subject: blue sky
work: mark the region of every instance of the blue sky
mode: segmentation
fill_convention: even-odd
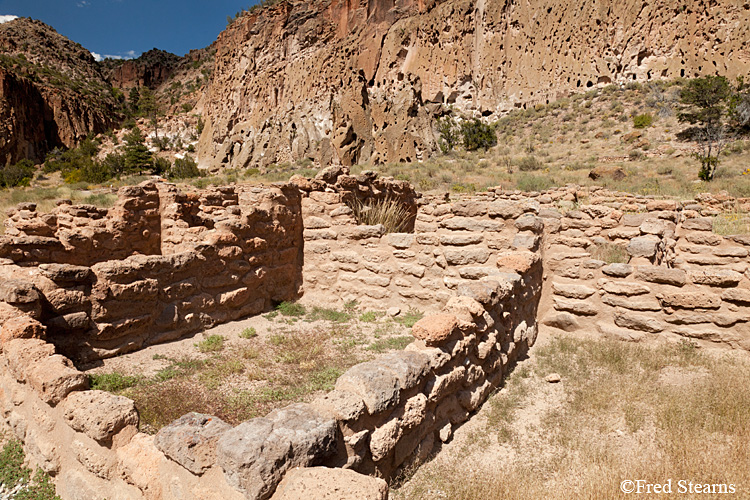
[[[0,0],[0,20],[5,16],[33,17],[50,25],[63,35],[82,45],[93,53],[121,57],[136,56],[155,47],[184,56],[190,49],[202,48],[210,44],[226,26],[227,15],[231,15],[257,2],[257,0],[8,0]]]

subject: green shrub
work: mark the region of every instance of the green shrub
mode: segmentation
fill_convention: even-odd
[[[473,151],[481,148],[485,149],[489,149],[497,144],[497,137],[493,127],[483,123],[476,118],[462,123],[460,129],[463,140],[464,148],[468,151]]]
[[[420,311],[416,309],[409,308],[405,313],[394,318],[396,322],[406,327],[411,328],[418,321],[423,318],[424,314]]]
[[[280,313],[284,316],[300,317],[306,315],[306,310],[304,306],[300,304],[291,302],[284,301],[279,304],[276,309]]]
[[[223,349],[224,345],[225,338],[220,335],[215,334],[211,335],[204,340],[193,345],[198,348],[201,353],[215,352],[219,351]]]
[[[458,143],[460,138],[460,130],[454,118],[449,116],[441,117],[437,122],[437,129],[441,139],[439,144],[441,151],[445,154],[453,150]]]
[[[123,375],[114,371],[113,373],[95,374],[89,376],[91,390],[100,390],[108,392],[118,392],[135,385],[138,383],[138,377]]]
[[[650,127],[653,123],[653,116],[647,113],[645,114],[641,114],[633,117],[633,127],[637,129],[642,129]]]
[[[516,186],[519,190],[528,192],[543,191],[554,187],[556,184],[555,180],[549,177],[539,175],[521,174],[516,181]]]
[[[534,171],[541,170],[544,166],[542,162],[538,158],[534,156],[529,156],[518,159],[516,162],[517,166],[520,171]]]
[[[250,328],[245,328],[239,335],[240,338],[247,339],[253,338],[257,336],[257,332],[255,328],[253,327],[248,327]]]
[[[28,186],[33,176],[34,170],[34,163],[27,159],[24,159],[15,164],[0,168],[0,187],[5,187],[10,188],[20,186]]]
[[[171,179],[183,179],[201,177],[202,173],[198,167],[196,161],[189,155],[187,155],[183,158],[176,158],[173,166],[169,171],[168,177]]]

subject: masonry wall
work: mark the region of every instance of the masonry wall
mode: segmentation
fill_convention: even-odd
[[[568,331],[584,330],[623,340],[633,341],[686,339],[704,346],[716,345],[744,349],[750,348],[750,237],[739,235],[725,237],[712,232],[713,218],[723,208],[733,209],[747,200],[717,200],[703,195],[704,203],[639,198],[599,190],[575,195],[586,201],[573,210],[561,211],[540,205],[540,215],[545,221],[544,255],[546,280],[540,318],[544,325]],[[623,248],[627,262],[609,264],[596,258],[597,246],[616,244]]]
[[[451,204],[440,198],[419,199],[408,184],[332,169],[313,180],[300,179],[267,188],[217,188],[190,195],[168,185],[142,186],[144,196],[158,198],[158,247],[116,260],[97,262],[98,249],[84,265],[42,263],[46,255],[2,239],[10,258],[0,261],[0,411],[32,462],[51,474],[63,499],[267,499],[290,468],[323,465],[391,478],[402,466],[426,459],[484,401],[537,338],[537,317],[549,328],[595,331],[628,340],[689,338],[705,344],[747,348],[749,238],[742,236],[722,237],[711,232],[711,216],[737,200],[705,199],[681,203],[575,187],[529,194],[489,191]],[[233,427],[210,415],[188,414],[151,436],[138,432],[138,415],[132,400],[88,388],[88,380],[64,354],[89,359],[117,354],[255,312],[301,293],[326,300],[357,300],[377,307],[412,305],[432,312],[413,327],[414,342],[406,350],[356,365],[339,378],[333,391],[308,404],[295,404]],[[413,215],[413,232],[384,235],[381,227],[356,225],[348,208],[353,200],[398,198]],[[628,263],[610,264],[594,258],[602,244],[615,243],[626,249]],[[58,231],[54,237],[71,257],[87,254],[69,249]],[[47,220],[28,207],[20,220]],[[142,214],[154,228],[152,213]]]
[[[312,191],[303,195],[302,204],[304,225],[305,259],[303,271],[305,300],[342,304],[353,299],[365,307],[398,307],[404,311],[408,306],[424,311],[438,311],[456,292],[462,284],[522,268],[529,254],[539,250],[543,223],[529,207],[511,205],[503,201],[493,201],[494,195],[489,193],[479,199],[450,204],[442,197],[426,197],[415,204],[414,232],[384,234],[384,226],[358,226],[351,209],[344,200],[345,194],[329,191]]]
[[[71,212],[85,208],[63,205],[54,212],[59,227],[52,240],[65,247],[59,251],[31,252],[28,245],[12,246],[18,237],[27,242],[41,237],[28,235],[32,222],[51,219],[28,208],[14,211],[27,217],[8,223],[11,229],[25,228],[26,236],[9,236],[2,239],[15,262],[6,261],[0,271],[7,281],[6,287],[29,289],[38,297],[37,318],[46,328],[46,338],[64,354],[76,361],[90,361],[139,349],[152,344],[168,341],[222,323],[261,312],[284,300],[293,300],[300,295],[302,258],[302,227],[299,190],[294,186],[281,185],[266,189],[248,188],[239,192],[230,186],[185,196],[173,186],[148,183],[140,187],[121,189],[116,207],[100,219],[80,221],[78,231],[83,235],[108,234],[106,228],[113,225],[124,228],[109,239],[96,237],[80,239],[89,242],[120,242],[111,259],[101,261],[109,250],[91,245],[69,246],[71,230],[59,228],[61,210]],[[128,226],[117,219],[123,207],[146,207],[131,225],[141,237],[127,238]],[[60,256],[65,264],[39,262]],[[195,198],[195,204],[180,204],[181,198]],[[73,265],[68,262],[95,262],[90,265]],[[118,254],[127,251],[132,253],[119,259]],[[146,224],[154,230],[140,230]],[[127,223],[137,212],[131,211]],[[158,214],[161,205],[165,216]]]

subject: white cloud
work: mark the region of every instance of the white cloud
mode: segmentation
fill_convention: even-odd
[[[91,6],[90,1],[86,0],[82,0],[76,3],[77,7],[81,8]]]
[[[0,15],[0,24],[11,21],[18,18],[18,16],[12,15]]]
[[[90,52],[96,61],[101,61],[105,59],[123,60],[134,59],[136,55],[135,51],[131,50],[126,52],[125,52],[118,55],[108,54],[103,55],[95,52]]]

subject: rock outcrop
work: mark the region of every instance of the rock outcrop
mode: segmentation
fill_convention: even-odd
[[[182,59],[173,53],[154,48],[135,59],[123,60],[106,60],[104,66],[107,79],[113,86],[123,89],[145,86],[151,88],[156,88],[169,78]]]
[[[245,167],[312,158],[324,164],[404,161],[424,159],[438,149],[434,118],[450,108],[468,115],[491,117],[510,109],[549,102],[570,92],[606,84],[718,73],[733,77],[750,70],[750,55],[745,41],[750,37],[750,9],[734,1],[694,2],[678,6],[666,1],[564,3],[538,0],[520,4],[506,0],[443,0],[367,0],[351,2],[335,0],[317,3],[284,1],[266,9],[257,9],[240,17],[218,38],[214,77],[206,95],[205,126],[199,149],[205,167]]]
[[[115,101],[91,53],[58,33],[44,23],[26,18],[20,18],[0,25],[0,164],[14,163],[22,159],[42,160],[47,152],[56,147],[71,147],[91,132],[100,133],[115,124]]]

